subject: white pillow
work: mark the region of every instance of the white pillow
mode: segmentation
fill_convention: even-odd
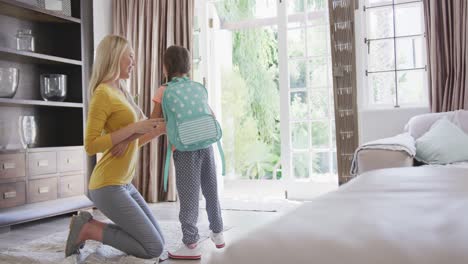
[[[442,113],[431,113],[418,115],[411,118],[408,122],[406,126],[405,130],[409,132],[412,137],[416,140],[422,136],[429,131],[432,126],[436,122],[442,118],[447,117],[451,122],[453,117],[454,112],[444,112]]]
[[[468,161],[468,135],[463,132],[464,131],[451,122],[446,118],[442,118],[433,124],[429,131],[416,140],[416,159],[429,164],[447,164],[462,161]]]

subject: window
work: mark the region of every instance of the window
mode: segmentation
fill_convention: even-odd
[[[287,44],[289,81],[290,105],[289,111],[291,138],[292,174],[295,179],[302,180],[324,181],[333,182],[337,180],[336,173],[336,154],[335,127],[333,97],[332,63],[331,58],[328,1],[324,0],[290,0],[288,4]]]
[[[365,0],[364,9],[364,39],[366,59],[365,69],[365,90],[366,104],[369,108],[384,107],[397,107],[426,106],[428,102],[427,89],[426,55],[423,4],[421,0]]]
[[[209,0],[209,4],[214,25],[209,34],[211,38],[209,67],[211,68],[209,82],[219,94],[223,132],[223,140],[228,176],[253,179],[285,179],[303,183],[337,183],[335,129],[332,70],[328,10],[328,0]]]

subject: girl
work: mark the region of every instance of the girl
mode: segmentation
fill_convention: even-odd
[[[211,234],[211,239],[219,249],[225,246],[223,235],[223,224],[217,190],[217,186],[216,169],[214,159],[213,150],[211,146],[209,148],[193,151],[182,151],[173,149],[173,156],[176,173],[176,185],[180,202],[179,221],[180,219],[183,235],[183,245],[178,249],[169,253],[169,257],[176,259],[200,259],[201,255],[200,250],[197,244],[199,237],[197,225],[199,206],[199,195],[200,185],[207,204],[206,208],[210,224]],[[163,58],[164,70],[164,74],[169,82],[187,81],[186,89],[190,89],[194,83],[188,80],[187,75],[190,71],[190,55],[188,50],[179,46],[171,46],[166,51]],[[163,85],[158,89],[154,98],[155,106],[151,118],[158,118],[162,116],[162,99],[166,86]]]
[[[146,140],[140,142],[140,146],[161,133],[165,130],[165,126],[161,119],[152,119],[140,121],[145,117],[123,85],[124,80],[128,79],[134,67],[134,53],[127,40],[119,36],[112,35],[104,38],[98,46],[89,87],[91,96],[85,138],[85,149],[89,156],[100,152],[104,153],[94,169],[88,186],[91,199],[97,208],[116,224],[108,224],[94,220],[89,212],[84,211],[72,217],[65,252],[66,256],[77,253],[86,240],[95,240],[111,246],[133,256],[146,259],[159,257],[164,247],[164,239],[159,226],[143,198],[131,183],[135,170],[139,143],[136,139],[145,134],[150,133]]]

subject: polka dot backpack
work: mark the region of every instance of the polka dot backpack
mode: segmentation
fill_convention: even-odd
[[[164,176],[164,190],[167,190],[167,180],[172,146],[179,151],[192,151],[207,148],[217,141],[222,163],[222,174],[225,175],[225,167],[224,154],[220,142],[222,135],[222,131],[220,125],[213,114],[208,103],[208,94],[206,89],[202,84],[192,81],[186,77],[174,77],[171,81],[167,83],[162,99],[162,108],[165,120],[169,144],[166,157]]]

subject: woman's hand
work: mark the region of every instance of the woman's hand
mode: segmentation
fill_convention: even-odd
[[[157,128],[161,124],[159,123],[164,123],[164,119],[162,118],[155,118],[153,119],[149,119],[137,122],[133,124],[132,125],[132,129],[135,134],[145,134],[150,132]]]
[[[163,118],[163,121],[162,122],[158,124],[157,128],[154,129],[151,133],[152,135],[157,136],[161,135],[162,134],[166,134],[166,124]]]
[[[162,123],[159,123],[157,128],[146,134],[145,134],[139,138],[139,145],[140,147],[143,146],[155,138],[160,136],[161,135],[166,133],[166,123],[164,122],[160,122]]]

